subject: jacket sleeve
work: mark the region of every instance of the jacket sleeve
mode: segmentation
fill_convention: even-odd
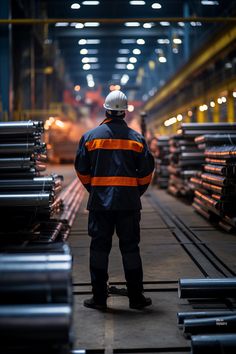
[[[90,191],[91,183],[91,173],[90,175],[91,168],[89,154],[85,144],[85,140],[83,136],[82,136],[81,140],[80,140],[78,148],[74,165],[78,177],[88,192]]]
[[[144,145],[143,149],[138,158],[137,172],[138,174],[138,186],[141,196],[146,191],[152,179],[152,175],[154,170],[154,159],[148,148],[148,147],[144,139],[143,140],[143,145]]]

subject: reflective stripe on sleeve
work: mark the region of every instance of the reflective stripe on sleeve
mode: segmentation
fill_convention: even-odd
[[[78,172],[77,171],[77,175],[80,180],[82,183],[83,184],[90,184],[91,180],[91,176],[89,175],[83,175]]]
[[[138,178],[138,185],[142,185],[149,184],[151,182],[152,178],[152,173],[142,178]]]

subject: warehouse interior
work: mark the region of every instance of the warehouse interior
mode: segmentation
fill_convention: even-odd
[[[1,0],[0,9],[0,272],[0,354],[45,353],[49,354],[148,353],[236,354],[236,85],[236,0],[73,0]],[[101,124],[105,118],[104,100],[109,93],[121,90],[129,98],[125,120],[128,126],[144,136],[155,161],[155,169],[150,186],[142,198],[141,239],[140,246],[144,271],[144,294],[152,298],[153,305],[140,311],[129,308],[118,238],[114,235],[109,265],[108,308],[106,312],[85,308],[82,302],[92,294],[89,270],[88,194],[75,173],[74,162],[79,142],[83,134]]]

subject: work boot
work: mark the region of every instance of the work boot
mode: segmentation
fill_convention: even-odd
[[[151,298],[147,298],[142,294],[138,297],[129,299],[129,306],[131,309],[135,309],[140,310],[144,308],[145,307],[152,305],[152,301]]]
[[[95,301],[94,297],[92,297],[92,298],[84,300],[84,306],[90,308],[99,310],[104,311],[107,309],[107,305],[106,302],[99,302]]]

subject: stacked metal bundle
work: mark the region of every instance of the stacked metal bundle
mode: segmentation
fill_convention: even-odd
[[[161,136],[157,138],[157,141],[158,151],[156,159],[156,173],[157,179],[156,177],[157,186],[160,188],[167,188],[168,186],[169,173],[168,169],[169,161],[169,136]]]
[[[223,228],[228,231],[236,227],[236,204],[235,200],[236,194],[236,134],[232,132],[232,125],[228,125],[228,133],[208,134],[201,136],[195,139],[200,148],[204,148],[205,162],[204,167],[204,171],[195,178],[190,179],[195,187],[195,196],[193,206],[196,211],[208,219],[212,219],[217,222]]]
[[[0,270],[1,274],[0,285],[0,332],[1,352],[23,353],[69,353],[71,348],[72,339],[71,335],[72,313],[72,284],[71,280],[72,268],[72,258],[68,246],[62,243],[58,243],[44,246],[34,244],[24,247],[15,247],[0,254]]]
[[[40,141],[43,131],[43,122],[27,121],[29,122],[8,122],[0,123],[0,210],[3,221],[2,228],[5,226],[9,228],[19,228],[22,224],[26,227],[48,219],[59,210],[61,201],[58,197],[61,188],[62,178],[56,175],[45,177],[41,176],[41,172],[46,170],[46,145]],[[14,220],[14,223],[9,223],[10,220]]]
[[[183,330],[184,335],[188,338],[191,338],[192,353],[200,354],[205,353],[234,353],[236,346],[236,311],[229,310],[213,311],[205,311],[181,312],[177,314],[178,324]],[[179,279],[179,298],[196,299],[211,299],[232,297],[235,298],[236,294],[236,278],[221,278],[217,279]]]
[[[168,192],[175,196],[180,197],[193,198],[193,187],[190,181],[191,177],[196,175],[196,174],[201,168],[204,158],[201,152],[197,149],[197,145],[194,141],[194,136],[188,136],[184,130],[179,134],[172,136],[169,141],[170,149],[170,163],[168,169],[170,174],[168,188]]]

